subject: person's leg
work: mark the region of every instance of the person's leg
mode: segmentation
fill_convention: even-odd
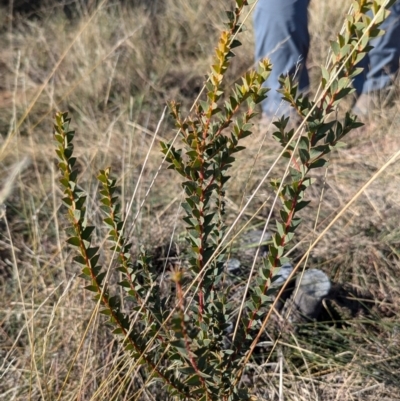
[[[364,95],[376,93],[388,87],[393,83],[395,76],[399,70],[400,44],[400,1],[398,0],[390,9],[391,13],[380,27],[385,30],[385,34],[371,41],[371,45],[374,47],[369,53],[361,62],[359,66],[363,67],[364,71],[354,79],[353,83],[360,101],[358,101],[354,109],[355,113],[364,114],[369,111],[365,109],[369,103],[367,99]]]
[[[284,102],[279,108],[281,101],[281,96],[276,90],[280,87],[278,79],[281,74],[294,74],[297,70],[297,74],[299,81],[299,89],[305,91],[309,85],[309,79],[305,64],[308,52],[310,40],[308,30],[308,21],[307,8],[310,0],[259,0],[254,13],[254,24],[256,47],[256,61],[268,56],[273,64],[271,74],[264,86],[271,88],[266,100],[262,104],[263,113],[269,116],[274,116],[278,109],[277,115],[287,114],[289,110],[288,104]]]

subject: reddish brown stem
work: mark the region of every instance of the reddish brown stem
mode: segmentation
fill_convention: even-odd
[[[190,348],[190,343],[188,335],[186,329],[184,320],[185,312],[183,294],[182,288],[179,280],[177,277],[176,283],[178,300],[180,313],[181,323],[181,328],[185,344],[185,347],[188,354],[190,363],[193,368],[198,376],[206,393],[207,393],[206,384],[204,379],[201,375],[196,362],[193,354]],[[178,272],[177,276],[181,275]]]

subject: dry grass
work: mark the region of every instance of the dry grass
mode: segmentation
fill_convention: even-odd
[[[124,207],[128,205],[143,170],[128,222],[132,223],[162,159],[157,145],[150,151],[148,164],[142,166],[167,99],[179,99],[188,110],[203,82],[229,1],[213,2],[202,0],[195,2],[164,0],[162,10],[151,11],[139,5],[132,9],[111,1],[74,21],[68,20],[59,8],[43,11],[41,20],[16,17],[11,26],[4,10],[0,10],[0,133],[0,161],[3,173],[0,181],[1,195],[7,209],[0,222],[0,400],[134,400],[137,389],[144,388],[140,400],[154,400],[157,389],[143,387],[141,370],[131,371],[132,362],[121,353],[119,346],[97,318],[88,326],[94,304],[84,292],[69,250],[64,244],[64,226],[52,139],[52,118],[56,110],[68,110],[73,118],[82,184],[93,199],[97,186],[95,176],[98,169],[110,165],[119,179]],[[318,330],[282,342],[283,362],[269,367],[252,364],[246,378],[260,400],[278,399],[280,377],[285,400],[400,400],[400,384],[396,374],[399,370],[400,328],[396,322],[400,297],[400,244],[399,214],[400,164],[395,162],[379,175],[313,249],[307,265],[324,269],[334,281],[351,282],[358,288],[371,292],[391,314],[376,314],[372,322],[355,320],[348,329],[331,327],[323,337]],[[347,147],[334,153],[326,173],[318,172],[316,184],[307,193],[312,202],[298,236],[298,245],[291,255],[298,257],[351,199],[356,192],[400,147],[400,106],[397,102],[391,109],[372,116],[366,127],[349,135]],[[182,232],[177,217],[181,189],[178,179],[163,169],[139,214],[131,240],[152,249]],[[234,218],[278,154],[278,148],[263,127],[247,140],[247,150],[241,154],[231,174],[233,178],[228,191],[230,220]],[[328,41],[340,27],[347,0],[334,3],[312,2],[310,29],[313,36],[309,65],[315,91],[319,66],[326,58]],[[245,45],[239,50],[227,81],[232,82],[253,63],[252,27],[248,30],[241,38]],[[242,219],[241,225],[273,194],[264,184]],[[158,136],[171,139],[175,131],[166,117]],[[263,224],[268,213],[268,202],[253,222]],[[100,220],[96,202],[89,203],[90,218]],[[272,174],[277,177],[282,171],[279,167]],[[104,254],[105,263],[110,262],[110,255]],[[13,171],[15,178],[12,188],[10,180]]]

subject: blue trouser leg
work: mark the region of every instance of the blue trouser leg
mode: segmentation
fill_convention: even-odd
[[[290,111],[288,103],[281,102],[281,96],[276,90],[280,87],[278,79],[281,74],[297,74],[300,90],[305,91],[309,85],[309,79],[305,63],[309,48],[308,18],[307,11],[309,0],[259,0],[254,13],[254,24],[256,47],[256,60],[269,57],[273,65],[273,70],[265,85],[271,89],[266,100],[262,104],[263,113],[270,116],[286,114]]]
[[[364,71],[355,78],[353,84],[358,95],[382,89],[386,87],[392,83],[395,75],[399,69],[400,45],[400,1],[397,1],[390,9],[391,13],[387,19],[382,23],[381,28],[386,31],[384,35],[377,38],[371,41],[371,45],[374,47],[360,63],[359,66],[364,67]]]
[[[276,91],[279,87],[278,79],[281,74],[294,74],[298,68],[299,89],[303,91],[307,89],[309,82],[308,74],[305,66],[305,62],[309,47],[307,8],[310,0],[259,0],[255,11],[254,22],[256,45],[256,60],[266,57],[270,58],[273,64],[273,70],[265,85],[271,89],[268,98],[262,104],[263,113],[273,116],[279,108],[277,115],[289,113],[289,106],[281,101],[281,95]],[[358,66],[364,67],[364,72],[356,77],[353,84],[358,95],[382,89],[391,84],[395,75],[399,69],[400,45],[400,0],[397,0],[391,9],[391,14],[381,27],[386,31],[385,35],[375,39],[371,43],[374,47]]]

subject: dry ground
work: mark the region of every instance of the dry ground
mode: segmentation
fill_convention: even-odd
[[[219,2],[174,0],[154,1],[151,9],[139,5],[129,9],[109,0],[87,12],[84,7],[78,7],[75,20],[67,19],[59,7],[42,8],[39,18],[16,15],[12,21],[7,10],[0,9],[0,189],[0,204],[6,205],[0,224],[0,400],[132,400],[143,379],[141,372],[129,372],[131,362],[124,357],[106,328],[97,322],[87,325],[94,304],[84,292],[62,229],[65,225],[52,141],[52,119],[56,110],[68,110],[72,116],[82,185],[90,194],[89,215],[95,222],[100,223],[97,203],[93,200],[97,185],[95,178],[98,169],[110,165],[119,181],[124,208],[128,205],[137,186],[132,210],[127,218],[131,224],[145,197],[162,158],[157,144],[150,150],[152,136],[159,121],[162,125],[157,135],[167,140],[175,134],[171,119],[160,120],[167,99],[178,99],[188,110],[202,85],[224,17],[223,12],[232,3],[228,0]],[[375,173],[380,173],[321,239],[312,251],[306,267],[319,267],[335,281],[352,283],[356,287],[371,292],[386,312],[374,316],[372,322],[359,319],[346,328],[330,327],[326,333],[315,331],[280,344],[284,356],[281,368],[252,364],[246,378],[258,400],[277,399],[279,379],[282,375],[284,400],[400,400],[400,326],[398,322],[400,295],[400,199],[400,163],[396,161],[384,170],[380,170],[390,156],[400,149],[400,95],[391,108],[372,113],[365,127],[349,135],[346,146],[333,154],[327,170],[316,173],[316,183],[307,194],[312,203],[305,213],[293,257],[297,258]],[[177,217],[181,191],[179,179],[163,168],[139,213],[132,240],[151,249],[178,237],[184,228]],[[280,151],[264,127],[255,126],[254,135],[246,140],[247,149],[241,154],[231,173],[233,178],[228,190],[228,217],[232,221]],[[339,0],[335,2],[314,1],[310,8],[311,53],[307,64],[316,90],[319,65],[325,62],[329,40],[339,30],[349,1]],[[253,64],[253,38],[250,20],[226,81],[232,83]],[[259,191],[240,223],[244,225],[253,214],[273,194],[266,184]],[[269,210],[268,202],[251,224],[262,225]],[[158,396],[146,390],[140,399],[151,400]],[[278,167],[272,176],[277,177],[281,171]]]

